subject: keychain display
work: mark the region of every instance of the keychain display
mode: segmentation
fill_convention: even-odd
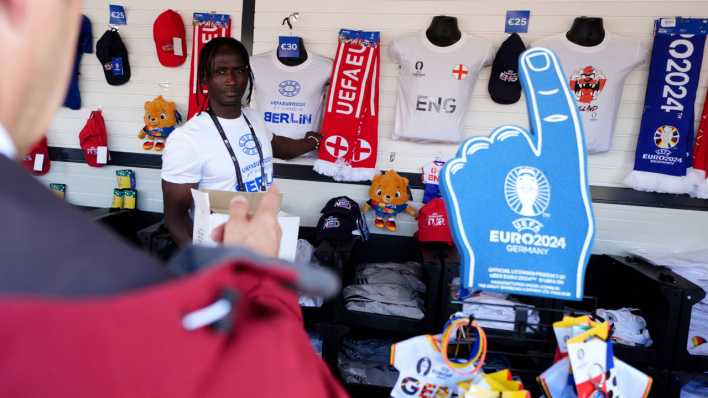
[[[537,378],[548,398],[576,398],[619,397],[646,398],[651,388],[652,378],[627,364],[614,356],[613,343],[610,337],[612,332],[609,322],[595,322],[589,316],[575,317],[566,316],[563,320],[553,324],[561,359]]]

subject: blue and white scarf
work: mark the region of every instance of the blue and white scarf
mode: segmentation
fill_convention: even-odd
[[[708,32],[708,21],[702,19],[682,18],[663,18],[655,21],[655,34],[641,126],[637,143],[634,169],[625,180],[625,184],[635,189],[645,191],[676,193],[688,193],[694,188],[687,175],[687,171],[691,166],[691,157],[694,135],[694,107],[699,80],[706,36]]]

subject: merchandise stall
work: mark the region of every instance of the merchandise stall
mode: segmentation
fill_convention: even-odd
[[[284,233],[279,257],[301,264],[313,263],[336,271],[343,288],[336,298],[299,297],[311,344],[353,397],[592,397],[596,396],[667,397],[708,396],[708,298],[708,260],[704,227],[708,221],[708,146],[703,133],[708,127],[708,64],[705,60],[708,8],[703,2],[601,1],[591,7],[578,2],[499,2],[367,1],[357,5],[300,0],[284,4],[269,0],[144,5],[126,0],[119,5],[86,1],[73,78],[64,104],[43,141],[25,157],[25,166],[59,196],[138,246],[165,260],[179,248],[164,223],[163,183],[194,183],[191,240],[196,244],[214,244],[209,235],[238,190],[253,204],[273,181],[282,193],[279,221]],[[227,138],[230,127],[211,112],[197,53],[218,37],[237,37],[250,54],[246,134]],[[207,168],[189,156],[176,157],[170,146],[213,154],[222,152],[234,161],[234,190],[208,182],[210,170],[195,180],[181,177]],[[215,141],[183,137],[189,120],[214,120]],[[298,156],[283,156],[272,136],[290,145],[312,143]]]

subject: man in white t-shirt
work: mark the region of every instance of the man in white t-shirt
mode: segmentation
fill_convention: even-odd
[[[209,89],[208,104],[185,124],[172,132],[168,138],[162,157],[162,183],[166,226],[177,243],[181,244],[190,242],[192,238],[192,222],[189,213],[193,203],[190,189],[230,190],[252,192],[265,191],[273,181],[273,156],[289,159],[317,149],[321,135],[309,132],[305,138],[295,139],[272,134],[265,126],[261,117],[254,110],[242,109],[242,98],[248,103],[253,82],[248,53],[242,43],[232,38],[215,38],[205,45],[200,54],[199,89]]]
[[[457,143],[464,139],[464,117],[468,107],[474,84],[482,67],[490,64],[493,54],[492,45],[488,41],[463,34],[458,41],[447,47],[436,46],[427,38],[425,30],[398,38],[391,43],[390,54],[394,62],[400,65],[398,81],[398,97],[395,116],[394,138]]]
[[[574,94],[583,123],[589,153],[607,152],[610,148],[625,79],[632,70],[644,61],[646,53],[638,41],[616,36],[607,32],[603,41],[596,46],[583,46],[572,42],[563,34],[543,39],[535,43],[532,47],[545,47],[555,52],[559,59],[567,77],[570,90]]]
[[[329,81],[332,70],[332,61],[324,57],[309,53],[303,63],[292,66],[283,64],[278,58],[276,50],[253,56],[251,62],[254,78],[257,110],[261,113],[266,126],[271,132],[278,135],[296,139],[304,138],[306,133],[312,131],[319,131],[322,114],[322,109],[325,87]]]

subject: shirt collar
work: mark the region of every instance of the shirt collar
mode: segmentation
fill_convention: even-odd
[[[15,159],[17,154],[17,150],[15,146],[6,129],[0,123],[0,154],[1,154],[11,159]]]

